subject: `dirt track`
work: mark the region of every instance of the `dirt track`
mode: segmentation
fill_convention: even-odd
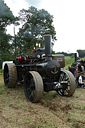
[[[56,92],[54,92],[44,93],[44,95],[42,99],[39,103],[34,104],[27,101],[26,100],[23,89],[23,87],[19,87],[14,89],[8,89],[4,88],[3,82],[0,82],[0,128],[85,128],[85,89],[81,88],[76,89],[76,90],[73,96],[69,98],[59,96]],[[2,81],[2,78],[0,78],[0,81]]]
[[[0,81],[3,81],[3,76],[0,76]]]

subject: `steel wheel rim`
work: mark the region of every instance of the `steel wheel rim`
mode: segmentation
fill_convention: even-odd
[[[65,81],[66,83],[67,81],[67,85],[66,89],[62,90],[64,89],[60,89],[56,92],[60,95],[63,96],[69,96],[69,93],[71,89],[71,84],[69,76],[66,72],[62,72],[60,76],[60,78],[59,82]]]

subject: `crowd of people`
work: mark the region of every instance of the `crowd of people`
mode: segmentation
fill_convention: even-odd
[[[81,87],[85,88],[84,79],[85,81],[85,75],[84,77],[85,73],[84,75],[85,69],[85,61],[81,60],[78,62],[76,62],[72,63],[72,65],[68,67],[68,69],[74,76],[76,80],[77,86],[77,87]]]

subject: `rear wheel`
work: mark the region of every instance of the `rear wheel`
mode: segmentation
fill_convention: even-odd
[[[38,72],[34,71],[30,71],[26,73],[24,81],[24,89],[25,95],[28,101],[35,102],[41,101],[40,100],[43,95],[43,89],[44,91],[43,87],[43,83],[42,78]]]
[[[76,84],[75,79],[72,73],[71,72],[66,70],[67,71],[64,71],[61,73],[59,82],[61,83],[61,82],[65,83],[66,82],[65,88],[57,90],[57,93],[62,96],[68,96],[69,97],[73,95],[75,91],[76,87]]]
[[[16,67],[14,63],[7,63],[6,65],[5,63],[4,70],[4,80],[5,86],[9,88],[13,88],[16,87],[17,81],[17,72]]]

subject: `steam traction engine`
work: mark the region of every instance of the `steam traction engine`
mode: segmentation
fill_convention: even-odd
[[[69,71],[63,71],[63,67],[65,66],[64,56],[63,55],[57,56],[59,55],[52,55],[51,52],[51,35],[49,34],[45,34],[44,37],[45,49],[41,48],[37,48],[36,51],[35,49],[31,56],[25,57],[27,56],[20,56],[16,57],[16,59],[12,62],[14,63],[6,63],[4,67],[4,80],[5,86],[9,88],[13,87],[17,87],[15,86],[19,84],[17,83],[23,83],[24,85],[24,89],[25,95],[28,101],[35,102],[41,101],[40,100],[43,95],[44,90],[46,92],[48,92],[54,90],[60,95],[63,96],[67,96],[69,97],[73,95],[75,91],[76,86],[75,81],[73,74]]]

